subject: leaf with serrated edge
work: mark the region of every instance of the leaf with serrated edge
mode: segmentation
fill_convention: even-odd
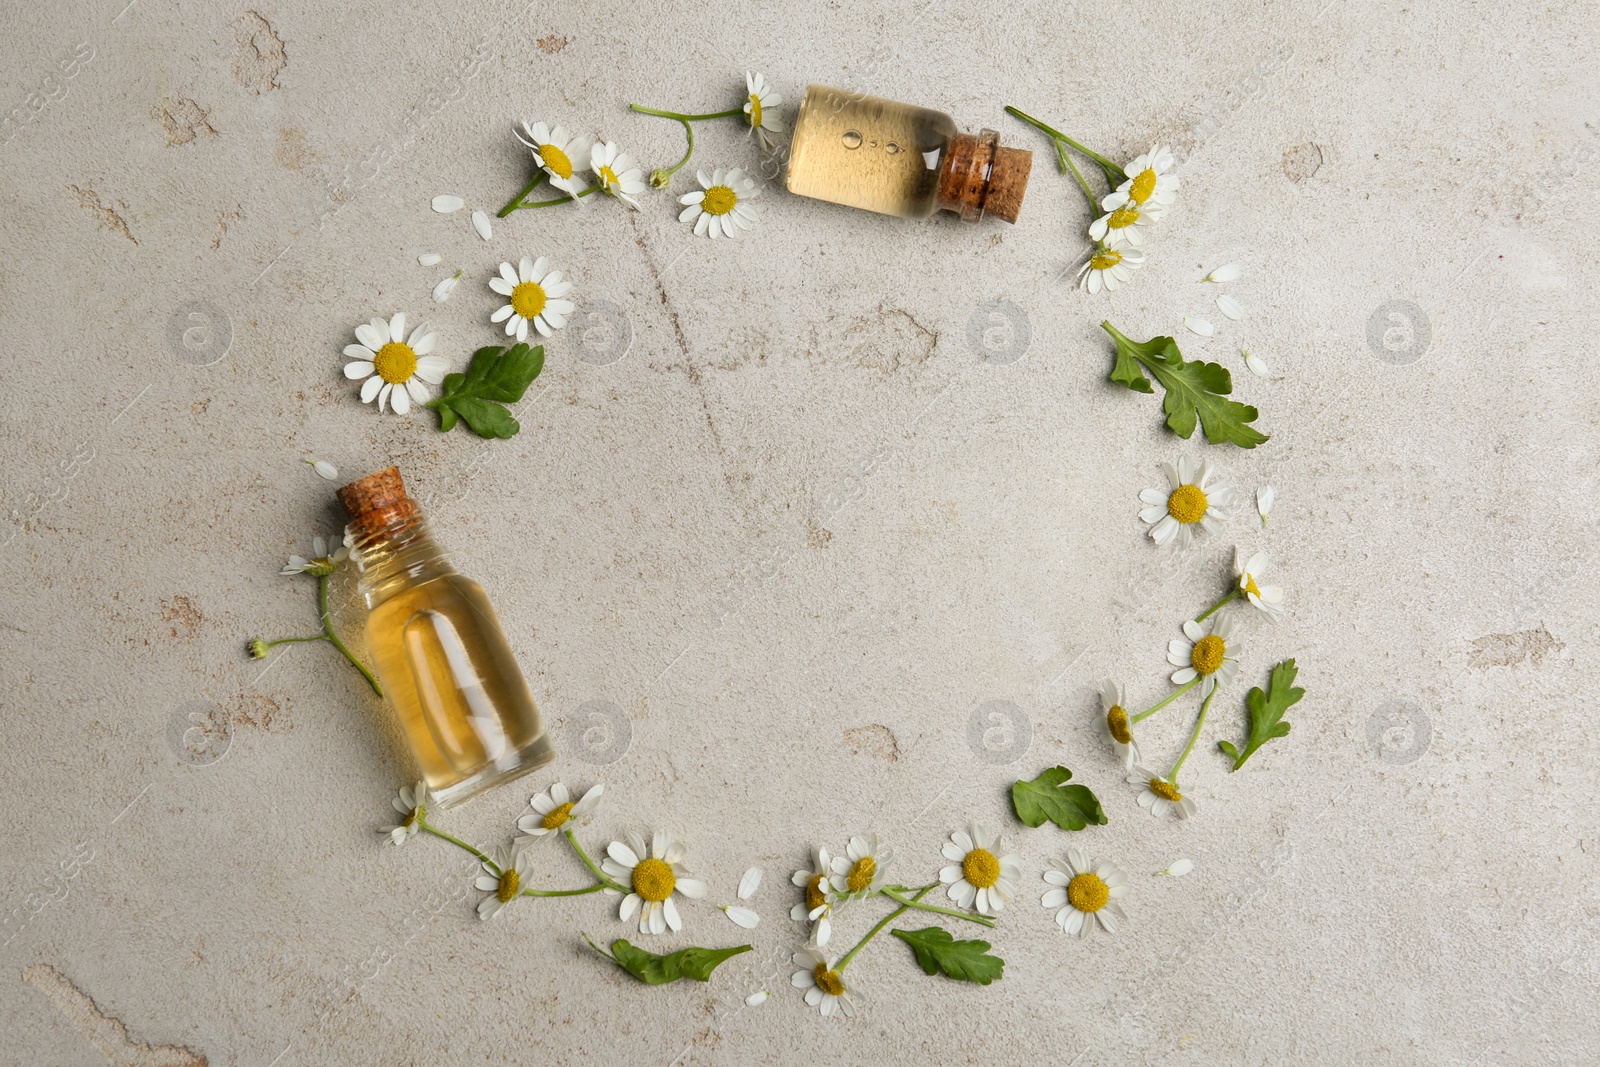
[[[949,978],[985,985],[1003,977],[1004,959],[989,953],[990,943],[982,940],[955,940],[949,932],[937,927],[928,927],[920,930],[910,931],[896,928],[890,932],[914,950],[917,962],[927,975],[942,974]]]
[[[1085,785],[1065,785],[1073,773],[1062,765],[1045,770],[1033,781],[1017,781],[1012,788],[1012,803],[1018,818],[1030,827],[1038,828],[1047,820],[1066,830],[1083,830],[1088,824],[1103,825],[1108,822],[1098,799]]]
[[[1227,398],[1233,385],[1227,368],[1215,363],[1185,360],[1174,338],[1160,335],[1142,343],[1131,340],[1105,320],[1101,325],[1116,343],[1116,360],[1110,379],[1139,391],[1152,392],[1136,364],[1142,364],[1166,390],[1162,405],[1168,427],[1185,440],[1193,435],[1197,422],[1209,443],[1232,443],[1250,449],[1270,439],[1250,424],[1260,416],[1257,408]]]
[[[1294,685],[1298,671],[1295,660],[1291,658],[1276,665],[1272,671],[1267,692],[1256,686],[1248,692],[1247,701],[1250,717],[1249,735],[1243,752],[1230,742],[1222,741],[1218,743],[1218,748],[1235,761],[1231,771],[1237,771],[1260,748],[1270,740],[1290,734],[1291,724],[1282,720],[1283,715],[1304,696],[1304,690]]]
[[[438,412],[440,432],[451,430],[459,417],[475,433],[486,438],[509,438],[520,431],[520,425],[505,406],[520,401],[528,386],[541,373],[544,357],[542,345],[530,349],[525,343],[510,348],[486,347],[476,351],[467,372],[447,375],[441,384],[441,395],[426,404]]]
[[[633,945],[625,939],[617,939],[611,943],[611,951],[608,955],[617,965],[648,985],[659,985],[673,982],[684,976],[703,982],[708,981],[716,967],[730,958],[751,950],[749,945],[720,949],[688,947],[666,955],[659,955]]]

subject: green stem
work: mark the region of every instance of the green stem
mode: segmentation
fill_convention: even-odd
[[[587,196],[600,191],[602,187],[597,184],[589,187],[575,195],[564,195],[560,197],[536,202],[519,202],[513,206],[509,205],[501,211],[500,217],[504,217],[512,211],[520,209],[539,208],[572,202],[577,199]]]
[[[1055,139],[1066,144],[1095,161],[1106,173],[1108,179],[1114,186],[1126,180],[1126,175],[1118,165],[1104,156],[1090,149],[1056,129],[1012,106],[1007,106],[1003,109],[1009,114],[1031,125]]]
[[[1202,677],[1198,676],[1181,686],[1166,698],[1150,708],[1130,718],[1130,723],[1137,723],[1163,709],[1192,688],[1200,682]]]
[[[1241,595],[1241,590],[1236,588],[1204,612],[1196,617],[1194,621],[1198,623],[1203,621],[1222,607],[1237,598]]]
[[[1210,706],[1220,690],[1220,686],[1215,686],[1203,702],[1195,725],[1188,743],[1167,777],[1169,782],[1176,786],[1178,773],[1194,747],[1200,734]]]
[[[543,170],[539,170],[531,181],[509,202],[497,213],[498,217],[505,218],[513,211],[522,206],[524,200],[547,176]]]
[[[916,901],[921,895],[939,884],[935,883],[919,891],[918,897],[910,900],[900,896],[890,887],[883,887],[878,892],[906,907],[959,918],[991,928],[995,926],[994,921],[984,916],[965,911],[918,903]],[[906,890],[909,887],[894,887]]]
[[[580,936],[587,942],[592,949],[614,963],[618,962],[613,954],[600,947],[585,933],[580,932]]]
[[[328,602],[329,584],[329,575],[320,575],[318,579],[319,585],[319,607],[322,624],[328,639],[364,677],[375,694],[381,699],[384,695],[383,690],[375,677],[353,654],[337,635],[332,626]]]
[[[294,643],[300,643],[316,641],[323,641],[328,640],[326,633],[312,636],[289,638],[262,642],[266,648],[271,648],[281,644]]]
[[[1067,154],[1064,145],[1059,140],[1055,144],[1059,161],[1073,174],[1084,194],[1089,201],[1092,215],[1098,215],[1101,210],[1099,202],[1079,169]]]
[[[887,915],[878,923],[843,957],[839,960],[834,969],[837,972],[842,972],[853,958],[887,925],[913,906],[915,902],[932,889],[934,884],[920,889],[909,903],[904,904]]]
[[[497,876],[503,873],[497,863],[482,851],[459,838],[432,825],[425,818],[420,820],[418,825],[420,829],[452,843],[474,855],[484,862]]]
[[[720,112],[700,114],[687,114],[649,108],[635,104],[629,104],[631,109],[640,113],[677,120],[684,123],[736,116],[744,114],[743,106]]]
[[[601,888],[608,888],[625,893],[629,891],[628,887],[622,885],[609,877],[595,863],[577,840],[571,829],[563,829],[563,834],[580,859],[597,879]]]
[[[521,891],[521,895],[535,897],[566,897],[590,894],[606,888],[602,883],[585,888],[569,890],[541,890],[525,889]]]

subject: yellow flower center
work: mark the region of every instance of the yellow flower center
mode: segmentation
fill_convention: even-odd
[[[819,873],[811,877],[806,886],[805,897],[808,913],[814,911],[826,903],[826,895],[821,886],[826,876]]]
[[[836,970],[828,969],[826,963],[818,963],[813,970],[813,976],[815,983],[824,993],[837,997],[843,995],[845,987],[841,977]]]
[[[1167,506],[1168,513],[1180,523],[1191,524],[1199,522],[1206,512],[1207,499],[1203,490],[1194,485],[1181,485],[1170,494]]]
[[[553,809],[543,817],[541,824],[545,830],[554,830],[565,824],[569,819],[574,806],[574,802],[566,802]]]
[[[1226,648],[1224,640],[1212,633],[1195,643],[1191,657],[1191,664],[1196,671],[1203,675],[1210,675],[1219,669],[1224,660]]]
[[[1131,743],[1131,730],[1128,716],[1124,708],[1120,705],[1114,705],[1107,711],[1107,723],[1109,732],[1118,743],[1126,745]]]
[[[1108,249],[1097,253],[1091,258],[1091,269],[1099,271],[1107,270],[1122,262],[1124,257],[1120,251]]]
[[[409,830],[416,825],[425,819],[425,807],[421,806],[417,806],[412,809],[402,822],[402,826]]]
[[[520,874],[513,868],[508,868],[501,874],[496,894],[498,900],[503,903],[507,903],[518,895],[520,891]]]
[[[399,342],[390,342],[382,347],[374,358],[375,371],[388,384],[399,384],[407,381],[416,371],[417,357],[414,351],[409,345]]]
[[[1139,211],[1132,207],[1123,207],[1113,212],[1109,217],[1108,226],[1112,229],[1126,228],[1134,225],[1140,217]]]
[[[874,857],[866,856],[855,862],[847,875],[847,885],[849,892],[858,893],[870,887],[876,872],[876,862]]]
[[[701,204],[703,210],[712,215],[725,215],[733,210],[737,202],[737,197],[731,187],[724,185],[716,185],[706,191]]]
[[[620,185],[620,181],[614,170],[609,165],[602,165],[599,172],[601,183],[606,192],[611,193]]]
[[[1243,585],[1244,591],[1248,594],[1259,597],[1262,593],[1253,577],[1247,573],[1245,576]]]
[[[749,114],[749,120],[752,127],[760,127],[762,123],[762,106],[759,97],[754,94],[750,94],[749,100],[751,107]]]
[[[572,177],[574,170],[570,159],[562,149],[553,144],[547,144],[540,145],[538,150],[542,163],[546,168],[560,178],[567,179]]]
[[[675,889],[675,877],[670,866],[660,859],[650,858],[643,860],[636,865],[632,874],[632,886],[635,892],[646,901],[657,902],[666,900]]]
[[[514,287],[510,300],[514,312],[523,318],[531,321],[541,313],[547,302],[546,293],[539,284],[532,282],[523,282]]]
[[[1129,194],[1132,201],[1138,203],[1142,203],[1148,199],[1155,190],[1157,183],[1157,176],[1154,170],[1147,168],[1134,177]]]
[[[1093,913],[1104,907],[1110,899],[1110,889],[1100,877],[1092,873],[1083,873],[1074,877],[1067,886],[1068,902],[1079,912]]]
[[[1174,784],[1158,778],[1152,778],[1148,783],[1148,787],[1152,793],[1165,800],[1176,803],[1182,799],[1182,795]]]
[[[962,863],[962,869],[965,880],[978,889],[986,889],[995,885],[1000,876],[1000,865],[998,859],[988,850],[976,848],[968,852]]]

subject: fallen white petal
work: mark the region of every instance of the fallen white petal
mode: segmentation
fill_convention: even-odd
[[[426,253],[418,256],[418,263],[423,266],[430,266],[435,265],[442,261],[442,255],[435,253]]]
[[[1264,525],[1267,525],[1268,517],[1275,503],[1275,488],[1269,485],[1259,487],[1256,494],[1257,508]]]
[[[760,990],[747,997],[745,1002],[747,1006],[757,1006],[765,1002],[768,998],[770,994],[767,990]]]
[[[1222,295],[1216,298],[1216,305],[1227,318],[1234,320],[1242,319],[1244,315],[1244,309],[1236,299],[1228,295]]]
[[[738,900],[747,901],[752,898],[759,888],[763,873],[760,868],[753,867],[745,871],[740,881],[738,892]]]
[[[1235,280],[1241,276],[1241,268],[1232,262],[1215,268],[1201,282],[1227,283]]]
[[[441,303],[448,299],[451,293],[456,286],[464,271],[458,271],[454,274],[440,281],[435,287],[432,294],[434,301]]]
[[[731,921],[744,929],[752,929],[759,925],[760,917],[757,913],[750,909],[736,906],[722,906],[722,909]]]
[[[471,217],[472,225],[483,240],[488,241],[492,239],[492,228],[488,215],[480,209],[473,212]]]
[[[464,207],[464,200],[458,196],[450,195],[440,195],[434,197],[431,202],[433,211],[441,213],[451,213],[459,210]]]
[[[1175,877],[1181,877],[1191,872],[1194,868],[1194,863],[1191,859],[1185,858],[1181,858],[1175,861],[1165,870],[1159,873],[1165,875]]]
[[[1183,320],[1184,325],[1192,332],[1201,336],[1212,336],[1215,331],[1213,324],[1206,320],[1185,316]]]
[[[312,466],[315,473],[326,480],[334,480],[338,478],[338,469],[331,463],[321,460],[307,458],[303,461]]]
[[[1248,369],[1259,377],[1270,377],[1270,369],[1264,360],[1246,351],[1242,354]]]

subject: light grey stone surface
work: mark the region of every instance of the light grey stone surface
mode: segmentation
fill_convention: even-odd
[[[474,1062],[881,1063],[1575,1063],[1600,1048],[1595,807],[1597,379],[1592,349],[1597,135],[1594,7],[1345,1],[961,8],[946,3],[662,6],[629,4],[274,5],[71,0],[0,14],[5,100],[0,308],[4,619],[0,619],[0,793],[6,813],[0,1043],[16,1063],[230,1064]],[[702,985],[645,989],[591,954],[578,936],[628,936],[605,899],[529,903],[482,924],[460,853],[435,840],[389,849],[374,831],[413,769],[356,674],[318,646],[249,661],[242,641],[312,626],[310,584],[275,572],[340,520],[312,453],[352,476],[399,462],[461,569],[488,587],[562,751],[554,768],[448,815],[452,830],[502,843],[536,787],[607,783],[589,839],[661,826],[682,832],[713,894],[664,945],[739,943],[720,911],[748,865],[766,868],[755,948]],[[667,197],[522,213],[497,224],[491,245],[428,201],[448,191],[492,212],[526,176],[509,122],[542,117],[617,139],[651,166],[677,158],[682,131],[625,103],[712,110],[739,100],[745,69],[764,70],[793,108],[810,80],[938,107],[1037,153],[1021,223],[902,222],[792,198],[770,183],[758,227],[737,243],[694,239]],[[932,878],[945,835],[973,818],[1004,829],[1024,860],[1023,890],[991,937],[1008,970],[988,989],[925,977],[887,936],[850,968],[867,1001],[854,1021],[822,1021],[789,985],[791,874],[811,846],[874,829],[893,842],[903,881]],[[399,309],[434,322],[453,361],[494,340],[488,272],[521,254],[548,254],[577,281],[580,318],[554,339],[515,440],[489,443],[361,406],[339,371],[354,324]],[[1101,740],[1094,686],[1112,673],[1143,707],[1168,690],[1165,643],[1224,587],[1233,544],[1267,549],[1293,609],[1280,626],[1246,625],[1243,673],[1184,772],[1200,813],[1186,825],[1147,816]],[[1060,277],[1083,249],[1084,204],[1007,102],[1127,157],[1158,139],[1178,146],[1184,188],[1133,285],[1091,300]],[[1178,330],[1185,314],[1222,326],[1184,351],[1223,362],[1274,438],[1255,452],[1177,440],[1160,427],[1156,400],[1110,387],[1102,317],[1139,336]],[[1176,455],[1212,458],[1234,487],[1278,486],[1271,528],[1246,513],[1175,566],[1144,537],[1135,496]],[[1133,873],[1127,931],[1069,943],[1038,904],[1043,864],[1077,842]],[[1292,732],[1231,776],[1213,743],[1243,731],[1242,690],[1293,655],[1307,691]],[[1111,822],[1075,836],[1017,825],[1005,789],[1057,762],[1101,794]],[[757,166],[757,148],[733,121],[701,126],[696,164]],[[1195,279],[1225,260],[1242,263],[1243,322],[1225,321]],[[1179,751],[1196,707],[1186,701],[1141,731],[1157,762]],[[546,885],[573,884],[582,868],[551,844]],[[611,747],[593,701],[615,706],[629,737]],[[865,906],[839,923],[845,947],[877,916]],[[442,308],[429,290],[455,268],[467,273]],[[1243,372],[1241,345],[1271,362],[1270,381]],[[1198,864],[1183,880],[1150,877],[1182,855]],[[179,743],[196,708],[218,725]],[[342,626],[361,616],[341,582]]]

